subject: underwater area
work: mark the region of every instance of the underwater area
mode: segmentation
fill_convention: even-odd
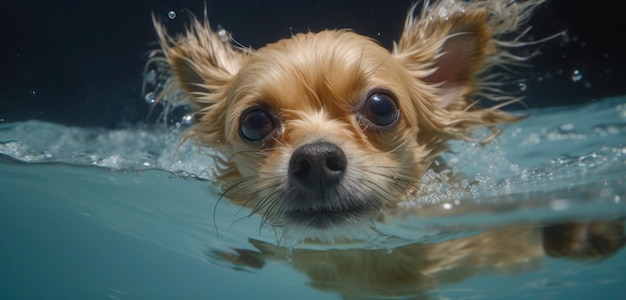
[[[483,231],[523,223],[545,225],[564,220],[618,220],[626,214],[626,97],[617,97],[581,106],[527,111],[529,118],[511,126],[492,143],[482,146],[467,142],[456,142],[446,158],[452,169],[480,182],[471,191],[461,194],[451,191],[444,175],[431,173],[424,180],[438,189],[431,197],[414,200],[423,205],[443,208],[437,216],[418,216],[397,219],[377,227],[381,235],[359,244],[276,246],[277,234],[271,227],[260,227],[260,219],[225,201],[219,201],[219,189],[212,185],[206,171],[213,163],[205,151],[191,144],[178,142],[179,129],[155,125],[113,130],[71,127],[36,121],[0,125],[0,167],[2,258],[2,296],[8,299],[67,298],[154,299],[224,297],[252,297],[271,298],[296,296],[303,299],[380,295],[417,295],[437,299],[511,298],[516,299],[535,298],[548,299],[597,297],[610,298],[625,295],[626,271],[626,251],[619,251],[608,258],[579,261],[570,259],[540,257],[506,266],[485,267],[471,272],[456,270],[457,276],[444,276],[444,280],[365,288],[355,281],[317,277],[313,269],[299,269],[302,262],[323,254],[350,255],[351,251],[382,251],[368,261],[367,256],[357,264],[377,264],[412,244],[442,244],[476,235]],[[278,252],[265,260],[253,256],[243,264],[232,258],[247,253],[257,253],[266,248]]]
[[[504,89],[524,100],[506,107],[507,111],[527,118],[504,127],[492,142],[452,141],[437,171],[428,171],[421,182],[425,189],[374,225],[376,229],[360,240],[323,243],[287,237],[282,229],[265,224],[263,217],[230,202],[214,182],[215,153],[181,137],[194,121],[188,106],[170,107],[156,100],[163,73],[145,66],[157,38],[151,19],[154,13],[171,32],[182,32],[193,14],[200,16],[206,10],[215,29],[228,30],[236,43],[256,48],[298,32],[317,31],[327,28],[350,28],[390,48],[399,35],[412,0],[398,2],[325,0],[304,2],[255,1],[177,1],[89,2],[74,0],[57,2],[9,0],[0,28],[4,37],[0,51],[0,299],[626,299],[626,251],[623,247],[626,216],[626,55],[626,45],[597,33],[625,28],[621,7],[591,6],[585,0],[547,0],[530,21],[529,40],[556,35],[555,39],[536,45],[536,55],[525,66],[516,66]],[[478,138],[491,132],[478,130]]]

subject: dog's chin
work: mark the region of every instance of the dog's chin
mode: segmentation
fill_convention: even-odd
[[[288,201],[283,205],[284,209],[274,217],[273,223],[283,230],[287,238],[296,240],[311,239],[317,239],[326,242],[334,242],[341,239],[355,239],[362,240],[367,239],[375,233],[374,219],[380,210],[373,200],[368,201],[345,193],[333,193],[323,196],[316,193],[295,193],[282,196],[280,201]]]
[[[313,215],[298,215],[297,219],[291,218],[283,220],[285,223],[280,227],[282,230],[281,242],[286,246],[295,246],[306,241],[319,241],[326,243],[350,242],[367,241],[378,235],[372,218],[367,215],[354,215],[319,213]],[[318,226],[312,226],[313,223]]]
[[[325,208],[326,207],[314,209],[310,208],[289,210],[284,212],[282,218],[286,223],[299,226],[303,226],[321,230],[330,229],[340,227],[347,225],[354,224],[358,220],[362,218],[370,218],[372,214],[371,210],[363,206],[356,206],[352,207],[347,207],[339,209]]]

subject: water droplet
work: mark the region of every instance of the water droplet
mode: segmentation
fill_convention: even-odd
[[[227,31],[220,25],[218,24],[217,30],[217,34],[219,38],[222,43],[226,44],[230,42],[230,38]]]
[[[550,204],[551,209],[554,211],[560,211],[568,209],[570,206],[569,201],[568,201],[564,199],[554,199]]]
[[[155,96],[153,92],[150,92],[145,95],[144,99],[146,103],[151,104],[155,103],[156,99],[155,100]]]
[[[572,81],[577,82],[581,80],[583,76],[582,77],[582,73],[578,70],[574,70],[571,75],[571,77]]]
[[[175,19],[177,15],[175,11],[172,10],[168,12],[168,18],[171,19]]]
[[[527,89],[527,85],[524,83],[518,83],[518,87],[520,91],[526,91]]]
[[[156,81],[157,75],[155,70],[153,69],[151,69],[151,70],[145,73],[144,76],[145,82],[148,83],[152,84]]]
[[[193,116],[192,114],[188,114],[184,116],[183,115],[182,122],[183,124],[187,125],[191,125],[193,122]]]

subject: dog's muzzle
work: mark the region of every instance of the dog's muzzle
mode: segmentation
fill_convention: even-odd
[[[289,202],[285,205],[286,209],[283,214],[284,221],[314,228],[328,228],[344,224],[371,211],[369,203],[347,192],[345,179],[348,166],[348,160],[344,152],[338,145],[327,142],[317,142],[301,146],[293,152],[289,162],[288,172],[290,188],[286,195]]]
[[[326,190],[330,190],[337,186],[344,176],[347,166],[347,159],[342,149],[338,146],[332,143],[326,142],[317,142],[298,147],[292,154],[289,164],[289,172],[290,180],[297,184],[299,188],[303,188],[309,190],[314,193],[318,193]]]

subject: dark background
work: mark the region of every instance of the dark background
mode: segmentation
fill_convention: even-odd
[[[151,21],[152,12],[167,22],[170,31],[180,31],[189,18],[186,8],[200,16],[206,4],[212,25],[220,24],[230,31],[238,42],[257,48],[281,38],[289,37],[291,32],[316,31],[327,28],[351,28],[359,33],[377,38],[388,48],[399,36],[406,12],[412,1],[311,1],[300,3],[293,1],[175,1],[171,0],[131,1],[32,1],[10,0],[2,3],[3,15],[0,20],[0,123],[35,119],[79,126],[115,127],[145,121],[149,107],[141,96],[142,74],[147,52],[155,47],[155,36]],[[625,20],[621,1],[552,0],[544,4],[531,21],[531,36],[538,39],[567,29],[567,35],[539,46],[542,55],[532,60],[533,67],[521,70],[520,77],[525,80],[525,104],[530,108],[581,104],[609,96],[626,95]],[[582,73],[582,80],[573,81],[571,75],[575,69]],[[172,9],[178,16],[170,21],[166,14]]]

